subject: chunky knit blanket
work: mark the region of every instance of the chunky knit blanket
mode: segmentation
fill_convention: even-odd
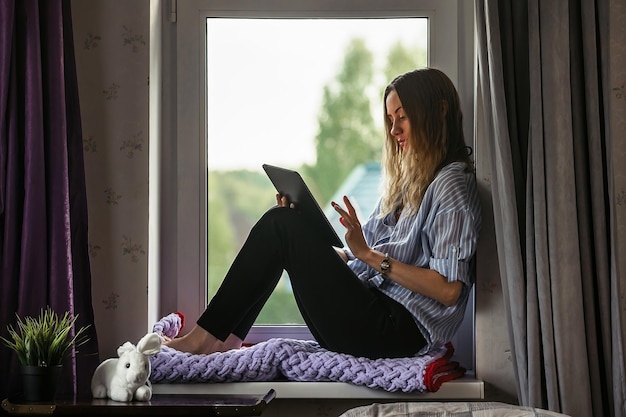
[[[343,382],[385,390],[391,392],[436,392],[443,382],[463,376],[466,370],[458,362],[450,361],[454,349],[451,343],[433,350],[427,354],[413,357],[401,358],[369,359],[330,351],[321,347],[314,341],[279,338],[274,338],[248,347],[205,355],[198,355],[181,352],[164,345],[160,352],[150,357],[152,369],[150,379],[152,383],[189,383],[287,380],[292,381],[324,381]],[[182,323],[180,314],[174,313],[161,319],[153,327],[153,331],[167,337],[174,337],[179,333]]]

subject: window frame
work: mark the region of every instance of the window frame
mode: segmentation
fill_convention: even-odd
[[[159,231],[154,246],[158,248],[159,266],[153,270],[150,282],[158,282],[158,291],[148,292],[153,317],[166,315],[174,311],[183,311],[189,323],[194,323],[206,307],[207,250],[206,216],[207,212],[206,195],[207,179],[206,164],[206,118],[206,98],[202,92],[206,91],[206,17],[261,18],[265,17],[286,18],[311,17],[331,18],[406,17],[429,17],[429,40],[428,57],[429,65],[443,70],[457,86],[465,113],[464,127],[468,141],[473,137],[473,44],[473,6],[462,0],[364,0],[357,2],[350,0],[306,0],[295,2],[287,0],[186,0],[172,3],[171,14],[164,13],[163,26],[164,33],[162,114],[160,146],[161,151]],[[246,340],[253,343],[272,337],[309,338],[310,334],[305,326],[255,326]],[[471,335],[473,347],[473,301],[471,307],[472,331]]]

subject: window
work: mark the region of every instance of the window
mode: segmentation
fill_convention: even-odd
[[[252,139],[260,134],[247,126],[233,126],[234,132],[220,133],[212,119],[212,107],[221,106],[224,98],[218,92],[219,83],[213,84],[211,58],[217,47],[211,48],[212,30],[229,31],[231,41],[236,36],[252,39],[270,32],[268,26],[259,29],[260,24],[284,25],[280,30],[288,36],[297,28],[286,26],[331,23],[375,23],[428,21],[428,63],[445,71],[456,84],[462,97],[465,114],[472,114],[473,53],[472,16],[471,6],[461,0],[418,0],[411,2],[396,0],[365,0],[357,3],[347,0],[328,2],[316,1],[284,2],[280,0],[244,0],[235,2],[231,0],[190,0],[176,3],[176,44],[172,46],[171,63],[175,76],[175,89],[171,90],[173,105],[163,101],[163,113],[176,114],[171,123],[172,138],[163,137],[162,147],[171,149],[175,159],[165,164],[162,174],[165,193],[176,197],[163,198],[163,221],[161,242],[167,241],[172,253],[163,251],[159,305],[163,313],[182,310],[193,322],[205,308],[211,284],[207,285],[207,277],[211,277],[211,213],[207,214],[212,183],[220,174],[213,169],[226,158],[212,159],[212,155],[221,155],[223,151],[215,149],[212,139],[231,144],[229,153],[245,153],[247,148],[256,153],[253,145],[239,146],[237,136],[243,133]],[[375,124],[381,124],[381,94],[374,87],[370,93],[373,97],[372,117]],[[332,81],[341,62],[320,67],[321,84]],[[252,342],[279,335],[276,328],[253,329]],[[311,144],[303,144],[306,151],[300,158],[303,163],[312,162]],[[307,335],[306,329],[290,326],[288,336]],[[255,74],[260,62],[249,64],[241,76]],[[315,135],[316,120],[309,120],[314,129],[305,134],[305,126],[295,135],[308,136]],[[291,159],[264,161],[299,168]],[[469,354],[473,355],[473,311],[469,311],[472,346]],[[265,210],[272,202],[273,189],[267,180],[270,192],[268,203],[258,203]],[[468,138],[472,137],[471,117],[465,117]],[[321,103],[318,96],[307,101],[318,104],[311,111],[318,112]],[[384,87],[388,79],[381,80],[380,72],[373,84]],[[248,23],[245,31],[230,24]],[[287,318],[286,323],[298,323],[298,318]],[[255,112],[255,108],[242,112],[249,116]],[[284,86],[270,84],[275,92]],[[285,91],[300,95],[290,86]],[[273,129],[271,125],[258,130]],[[222,265],[229,260],[225,255]],[[281,123],[279,114],[275,123]]]

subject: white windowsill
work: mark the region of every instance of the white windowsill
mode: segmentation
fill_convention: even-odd
[[[484,400],[484,381],[475,379],[474,375],[465,375],[464,377],[443,383],[437,392],[415,393],[391,392],[340,382],[303,382],[281,381],[257,382],[207,383],[191,383],[171,384],[165,383],[153,384],[153,394],[215,394],[256,395],[266,393],[271,389],[275,390],[277,399],[311,398],[338,399],[399,399],[416,401],[449,400]]]

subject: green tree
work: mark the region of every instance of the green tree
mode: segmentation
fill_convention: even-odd
[[[217,172],[212,172],[208,177],[208,210],[210,214],[208,218],[207,230],[210,247],[207,254],[208,262],[208,292],[209,298],[213,296],[221,283],[236,250],[235,231],[230,222],[223,222],[229,215],[229,210],[228,201],[224,196],[224,189],[221,185],[220,176]]]
[[[319,128],[315,141],[317,156],[316,165],[305,167],[306,176],[315,180],[315,187],[319,192],[319,197],[325,202],[329,200],[355,166],[364,162],[379,159],[381,150],[380,141],[371,111],[371,101],[368,92],[372,88],[374,71],[372,54],[362,39],[357,38],[352,40],[347,47],[343,63],[335,80],[324,87],[322,104],[318,118]]]
[[[391,48],[387,56],[387,63],[383,71],[385,76],[386,84],[399,75],[417,68],[427,66],[427,52],[425,49],[417,47],[406,47],[402,42],[396,42]]]

